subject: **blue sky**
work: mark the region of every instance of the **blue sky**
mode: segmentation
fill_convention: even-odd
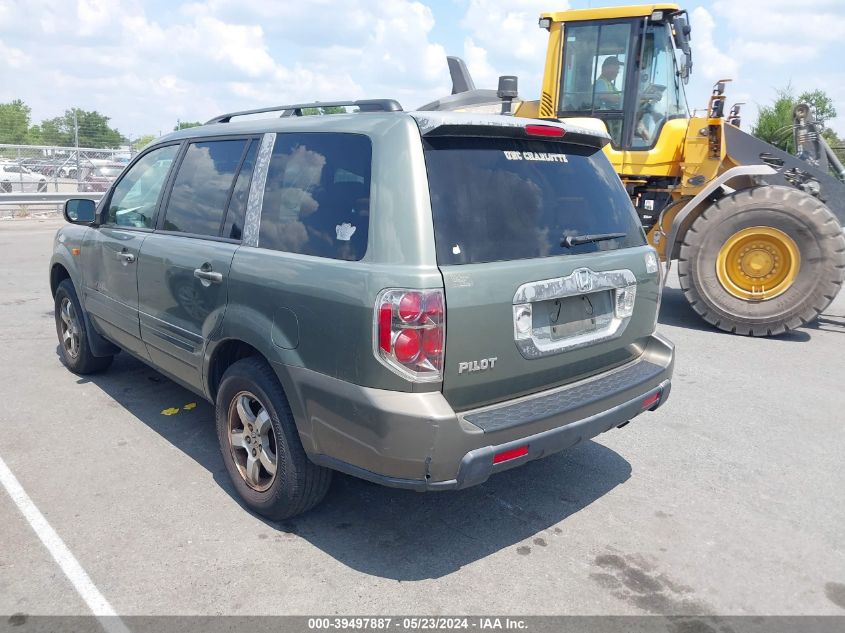
[[[270,0],[198,0],[180,3],[161,0],[0,0],[0,103],[20,97],[32,107],[35,121],[59,115],[70,106],[97,110],[111,117],[113,125],[130,137],[169,131],[177,120],[204,120],[225,111],[289,102],[351,98],[394,97],[408,110],[450,92],[445,54],[464,56],[479,87],[495,87],[498,74],[518,74],[521,97],[537,99],[547,35],[536,26],[540,11],[624,4],[618,1],[476,0],[304,0],[277,2]],[[704,107],[714,80],[732,76],[728,102],[745,101],[744,128],[756,118],[756,104],[770,103],[777,89],[791,83],[796,92],[820,88],[829,92],[842,115],[831,126],[845,137],[845,78],[835,45],[845,41],[845,0],[741,0],[714,0],[683,5],[691,13],[695,69],[686,93],[691,108]]]

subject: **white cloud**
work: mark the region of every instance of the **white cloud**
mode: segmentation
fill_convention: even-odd
[[[725,78],[737,79],[739,73],[739,64],[735,57],[721,50],[714,41],[715,21],[711,14],[702,7],[697,7],[692,14],[691,21],[693,28],[693,71],[695,75],[702,75],[711,82]]]
[[[121,8],[118,3],[107,0],[78,0],[76,7],[76,25],[78,25],[78,34],[85,36],[93,35],[102,31],[110,25],[116,18]]]
[[[464,42],[464,57],[477,88],[496,88],[498,76],[505,74],[517,75],[519,79],[519,92],[522,99],[538,100],[549,34],[538,26],[539,15],[550,10],[549,0],[524,0],[517,2],[502,0],[470,0],[460,25],[469,33]],[[552,7],[556,10],[564,10],[569,7],[567,2],[559,2]]]
[[[520,2],[501,0],[470,0],[466,13],[461,23],[476,41],[490,51],[496,58],[535,62],[544,60],[548,34],[538,26],[538,20],[541,13],[550,11],[549,0],[524,0]],[[566,10],[566,2],[555,4],[554,10]]]
[[[360,0],[349,0],[341,5],[331,0],[273,3],[250,0],[212,0],[171,7],[152,15],[152,9],[134,0],[79,0],[73,3],[56,0],[33,0],[29,3],[0,0],[0,68],[11,67],[0,84],[0,102],[20,97],[32,107],[34,120],[57,116],[70,107],[94,108],[109,116],[120,131],[133,135],[169,129],[177,120],[203,120],[225,111],[289,102],[384,97],[396,97],[409,109],[448,93],[448,75],[444,47],[430,38],[435,19],[428,5],[412,0],[388,0],[378,4]],[[23,72],[22,65],[30,58],[36,61]]]
[[[20,50],[4,44],[2,40],[0,40],[0,68],[7,66],[8,68],[17,69],[22,67],[30,61],[30,57]]]
[[[464,60],[477,88],[489,88],[497,86],[497,80],[499,73],[490,64],[488,60],[488,51],[484,48],[477,45],[471,37],[466,37],[464,44]]]
[[[806,44],[812,42],[824,43],[839,41],[845,34],[845,4],[839,0],[814,0],[813,4],[797,2],[793,0],[744,0],[740,2],[717,0],[713,5],[713,11],[720,17],[720,22],[736,32],[744,39],[754,41],[762,38],[768,41],[776,40],[787,48],[795,44]]]
[[[759,61],[774,65],[785,65],[809,61],[819,57],[827,46],[839,45],[845,37],[845,4],[840,0],[816,0],[811,6],[791,0],[744,0],[740,2],[729,2],[718,0],[713,3],[713,10],[723,28],[730,29],[737,34],[730,47],[730,52],[742,61]]]
[[[32,107],[34,120],[57,116],[70,107],[100,110],[122,131],[133,135],[172,128],[176,120],[202,120],[225,111],[296,101],[394,97],[409,109],[448,94],[450,86],[445,54],[463,54],[479,88],[495,88],[499,74],[517,74],[522,98],[538,98],[548,34],[536,25],[540,12],[567,8],[568,3],[543,0],[393,0],[309,0],[268,2],[264,0],[196,0],[172,4],[134,0],[0,0],[0,102],[21,98]],[[838,90],[838,44],[845,39],[845,1],[815,0],[811,9],[793,0],[716,0],[692,11],[694,72],[689,89],[691,106],[704,107],[713,81],[727,76],[740,80],[728,90],[752,94],[765,103],[771,90],[793,80],[797,92],[819,87],[832,92],[844,114],[843,95]],[[451,38],[447,48],[437,37]]]
[[[779,42],[751,41],[740,39],[731,47],[731,53],[734,58],[743,62],[761,62],[769,64],[789,64],[809,61],[816,57],[819,51],[818,47],[811,45],[798,45],[784,46]]]

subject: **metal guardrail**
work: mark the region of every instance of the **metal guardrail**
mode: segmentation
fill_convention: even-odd
[[[76,198],[89,199],[96,201],[100,200],[104,194],[103,192],[42,192],[38,193],[0,193],[0,206],[9,205],[13,205],[18,206],[22,205],[45,204],[64,204],[67,200]]]

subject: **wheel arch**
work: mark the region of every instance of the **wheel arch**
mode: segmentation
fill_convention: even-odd
[[[269,362],[257,348],[244,341],[237,338],[231,338],[217,342],[210,355],[206,375],[206,389],[213,401],[216,397],[223,374],[233,364],[242,359],[255,356]]]
[[[755,185],[754,178],[758,176],[763,176],[775,174],[775,170],[767,165],[759,164],[757,165],[747,165],[731,168],[709,182],[682,208],[676,213],[666,240],[663,251],[668,261],[679,258],[680,248],[684,240],[684,236],[697,217],[712,204],[713,195],[718,195],[720,189],[730,183],[736,186],[736,190],[748,189]]]
[[[279,354],[273,353],[282,351],[274,346],[266,347],[269,340],[269,328],[265,337],[242,328],[236,333],[210,342],[206,349],[204,379],[206,393],[211,402],[215,402],[221,381],[226,370],[241,359],[253,357],[259,358],[270,366],[279,380],[283,392],[287,399],[304,448],[309,454],[314,452],[310,425],[300,392],[289,372],[284,358]]]
[[[50,269],[50,284],[51,294],[54,298],[60,283],[66,279],[71,279],[72,284],[73,281],[70,273],[63,263],[59,262],[53,262]]]
[[[80,287],[75,278],[75,267],[67,266],[59,257],[54,255],[50,268],[50,280],[51,296],[55,299],[60,284],[66,280],[70,281],[80,305],[83,323],[92,353],[95,357],[103,357],[112,356],[120,352],[120,348],[102,336],[93,323],[85,308],[84,302]]]

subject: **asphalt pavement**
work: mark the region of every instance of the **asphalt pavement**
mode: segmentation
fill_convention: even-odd
[[[845,397],[845,293],[841,294],[814,326],[769,340],[740,337],[713,330],[689,309],[673,277],[664,295],[659,330],[676,343],[677,359],[671,399],[660,410],[565,452],[494,477],[483,485],[466,491],[424,494],[393,490],[337,474],[327,499],[310,513],[276,525],[251,514],[239,504],[219,456],[211,406],[124,353],[105,374],[82,378],[67,371],[59,360],[47,268],[58,219],[0,221],[0,457],[99,592],[120,615],[403,614],[594,614],[845,615]],[[86,615],[88,606],[5,490],[0,491],[0,614]]]

